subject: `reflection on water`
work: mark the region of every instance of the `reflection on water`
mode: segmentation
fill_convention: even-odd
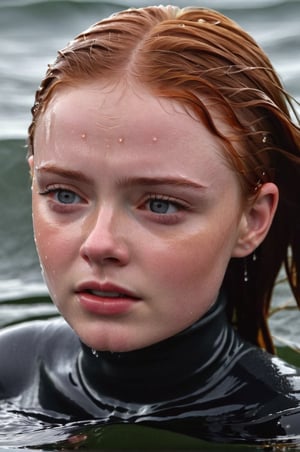
[[[293,451],[300,450],[294,442],[276,444],[263,441],[253,445],[215,443],[204,441],[157,428],[134,425],[97,425],[97,421],[77,422],[63,425],[57,424],[50,424],[41,420],[31,418],[27,414],[13,413],[9,407],[6,417],[3,413],[0,417],[1,426],[0,439],[0,451],[9,450],[11,451],[20,448],[24,451],[35,451],[39,450],[46,451],[55,450],[59,451],[68,450],[144,450],[195,450],[203,452],[214,451],[231,451],[252,452],[261,450],[278,451]]]
[[[13,406],[7,403],[1,403],[0,424],[1,424],[0,439],[0,446],[11,447],[22,447],[41,446],[49,443],[53,444],[67,439],[70,433],[63,425],[48,423],[33,417],[25,413],[21,413],[15,410]]]

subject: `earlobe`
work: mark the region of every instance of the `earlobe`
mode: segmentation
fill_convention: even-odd
[[[245,210],[240,223],[240,229],[238,238],[231,257],[244,257],[250,254],[262,243],[268,232],[271,226],[276,210],[278,204],[279,194],[277,186],[273,183],[264,183],[258,194],[254,200]]]

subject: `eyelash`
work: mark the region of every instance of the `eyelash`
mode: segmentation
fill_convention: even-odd
[[[138,206],[138,207],[146,212],[146,214],[151,215],[151,219],[153,219],[157,222],[162,224],[169,225],[175,224],[182,219],[182,215],[183,211],[191,210],[189,205],[181,200],[179,200],[168,195],[164,195],[155,193],[150,193],[145,196],[143,200]],[[174,212],[158,213],[150,210],[150,207],[146,208],[147,203],[152,201],[159,201],[168,203],[173,206],[177,210]],[[82,198],[74,191],[68,188],[61,186],[53,186],[39,192],[40,196],[54,195],[64,191],[72,194],[80,199]],[[72,211],[80,203],[65,203],[61,202],[57,199],[52,198],[51,201],[52,201],[56,211],[64,213]]]
[[[182,213],[186,210],[190,210],[190,206],[182,201],[179,201],[178,199],[171,197],[167,195],[163,195],[151,193],[147,195],[147,196],[143,201],[142,206],[146,206],[150,201],[160,201],[169,203],[177,209],[176,212],[166,213],[158,213],[154,212],[149,209],[145,209],[151,216],[152,218],[155,217],[155,221],[159,222],[163,224],[174,224],[178,222],[182,217]]]
[[[39,192],[39,195],[43,196],[52,195],[56,195],[60,193],[65,192],[69,193],[81,200],[81,196],[71,189],[60,186],[57,187],[53,186]],[[57,199],[50,199],[55,203],[56,209],[57,209],[63,210],[62,211],[67,209],[70,210],[76,205],[79,203],[65,203],[61,202]]]

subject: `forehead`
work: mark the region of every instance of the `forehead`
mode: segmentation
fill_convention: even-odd
[[[57,88],[37,123],[37,128],[44,129],[51,124],[53,129],[57,131],[62,127],[70,126],[72,131],[75,127],[82,128],[89,125],[91,118],[100,130],[107,132],[119,127],[121,122],[125,127],[133,121],[145,132],[168,126],[168,134],[182,133],[181,123],[190,134],[199,133],[204,138],[204,124],[201,124],[202,120],[185,104],[169,98],[155,95],[141,86],[123,82],[109,84],[96,81],[79,84],[72,86],[61,86]],[[225,116],[218,107],[207,98],[202,100],[206,110],[210,111],[217,128],[224,134],[229,128]],[[214,137],[211,133],[210,140],[212,141]],[[84,111],[85,114],[76,114]],[[205,134],[209,135],[208,129]],[[218,147],[223,144],[219,142]]]
[[[37,157],[43,158],[41,154],[50,150],[52,154],[61,154],[63,148],[74,151],[84,143],[88,144],[87,153],[90,149],[109,150],[113,157],[116,145],[122,143],[124,149],[140,159],[155,158],[160,162],[167,162],[174,159],[184,165],[187,158],[198,167],[200,159],[202,164],[219,165],[228,165],[224,156],[224,145],[221,139],[211,133],[203,122],[188,111],[186,107],[171,99],[159,97],[138,86],[131,87],[126,84],[110,85],[103,85],[97,82],[70,87],[62,87],[57,90],[37,124],[35,139],[35,148]],[[220,128],[224,130],[227,126],[220,113],[216,112],[214,117]]]
[[[93,124],[96,124],[99,129],[107,132],[121,127],[121,122],[124,126],[131,124],[133,120],[140,126],[145,126],[147,130],[158,128],[163,124],[169,126],[169,131],[173,131],[174,127],[174,123],[180,115],[182,120],[188,120],[185,122],[190,122],[186,110],[181,104],[166,97],[159,97],[152,94],[148,91],[138,86],[133,87],[121,83],[109,85],[94,82],[96,83],[87,83],[72,87],[68,86],[59,88],[54,94],[37,125],[45,126],[50,120],[58,130],[60,124],[56,123],[58,118],[65,127],[72,124],[73,128],[77,120],[78,120],[76,125],[82,127],[90,125],[90,120],[93,119]],[[77,115],[75,114],[84,111],[85,115]],[[146,121],[151,117],[151,122]]]

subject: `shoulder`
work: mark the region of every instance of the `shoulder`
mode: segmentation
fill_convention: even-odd
[[[44,345],[52,342],[56,342],[58,337],[62,336],[70,339],[76,337],[74,333],[64,320],[59,317],[51,320],[44,320],[30,321],[7,327],[0,330],[0,357],[9,353],[20,354],[20,351],[25,349],[29,351],[28,347],[38,350],[42,349]]]
[[[284,380],[291,378],[289,377],[296,376],[300,377],[300,369],[293,365],[285,361],[276,355],[272,355],[264,350],[254,346],[250,346],[247,350],[248,352],[241,359],[244,368],[251,374],[255,374],[256,378],[269,382],[274,378],[279,381]]]
[[[268,410],[272,405],[273,409],[275,398],[282,409],[296,407],[300,407],[300,369],[276,356],[272,355],[265,351],[251,345],[247,350],[245,354],[242,354],[238,363],[237,371],[241,379],[245,383],[245,388],[251,388],[251,398],[256,398],[261,401],[262,412]]]
[[[79,345],[78,338],[72,330],[63,319],[58,318],[50,320],[28,322],[4,328],[0,332],[0,398],[8,397],[17,395],[26,385],[28,381],[32,381],[37,373],[41,363],[47,363],[55,355],[58,360],[62,351],[65,347],[74,352],[78,349]]]

